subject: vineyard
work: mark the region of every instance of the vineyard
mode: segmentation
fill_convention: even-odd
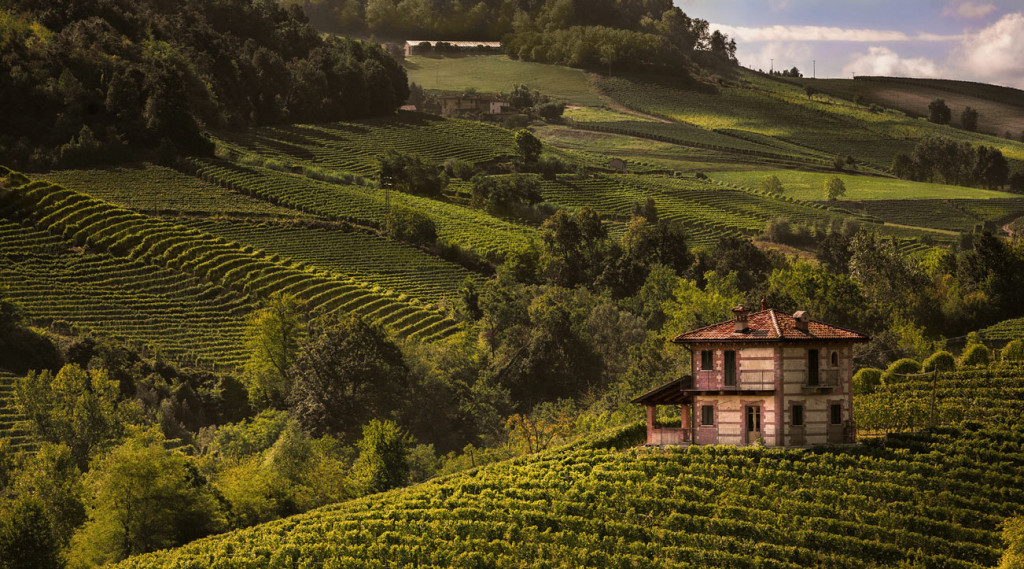
[[[124,260],[174,270],[165,278],[172,283],[183,281],[181,273],[230,290],[252,304],[275,294],[296,295],[313,313],[341,311],[358,314],[401,335],[428,339],[445,336],[456,329],[455,323],[439,310],[415,300],[406,299],[391,291],[352,279],[342,280],[307,266],[282,260],[266,253],[196,230],[119,208],[108,203],[46,182],[30,182],[14,189],[9,199],[18,213],[29,219],[36,227],[77,245]],[[33,302],[46,303],[46,294],[35,300],[34,270],[40,278],[48,272],[39,262],[20,265],[19,275],[26,291],[23,296],[13,294],[15,300],[26,305],[34,318],[42,317]],[[77,270],[71,262],[70,277],[95,280],[96,268]],[[111,279],[116,287],[122,286],[120,269],[114,267]],[[148,275],[153,269],[132,267],[127,273]],[[106,311],[83,310],[81,318],[94,314],[103,315]],[[67,314],[70,307],[59,307],[58,313]],[[73,283],[68,286],[74,291],[79,285]],[[16,281],[15,274],[4,280]]]
[[[277,159],[287,163],[314,165],[365,176],[375,175],[377,171],[377,156],[392,151],[416,154],[425,160],[440,163],[456,158],[480,164],[499,160],[516,153],[511,132],[492,125],[460,119],[444,119],[423,114],[402,112],[398,116],[354,122],[260,128],[243,133],[217,133],[224,146],[242,153]]]
[[[0,442],[6,441],[13,448],[17,449],[32,450],[35,444],[32,436],[24,424],[25,418],[17,408],[15,393],[15,384],[18,377],[8,372],[0,370]]]
[[[463,206],[393,191],[387,198],[380,189],[355,186],[341,186],[263,168],[244,166],[229,162],[197,159],[185,165],[194,175],[206,181],[264,200],[328,219],[347,221],[383,228],[389,198],[392,205],[410,208],[431,218],[437,227],[439,239],[473,252],[485,259],[496,260],[502,258],[509,249],[526,243],[535,232],[532,228],[511,223]]]
[[[259,249],[282,258],[328,271],[340,278],[350,278],[380,286],[430,303],[453,297],[460,283],[470,277],[481,285],[483,277],[462,267],[419,250],[376,235],[346,230],[345,226],[307,227],[300,224],[267,222],[259,224],[226,220],[187,220],[183,223],[215,236]],[[318,247],[310,247],[310,243],[317,243]]]
[[[858,446],[796,450],[710,446],[655,450],[624,448],[642,442],[642,428],[632,427],[594,440],[480,468],[404,489],[380,494],[125,561],[124,569],[306,567],[370,567],[382,564],[439,567],[519,566],[638,567],[873,567],[978,568],[995,566],[1003,550],[998,529],[1003,519],[1024,512],[1024,426],[1020,422],[1024,391],[1019,369],[1009,374],[976,370],[951,375],[941,391],[943,404],[979,407],[974,413],[996,414],[1000,423],[972,423],[868,439]],[[892,387],[915,401],[927,401],[931,390],[909,383]]]
[[[146,164],[136,167],[54,171],[46,174],[45,178],[60,185],[77,190],[99,199],[130,209],[146,213],[176,215],[219,215],[237,217],[283,217],[290,218],[303,215],[297,211],[278,206],[234,192],[166,167]]]

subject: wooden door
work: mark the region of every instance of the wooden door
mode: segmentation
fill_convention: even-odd
[[[746,425],[746,444],[752,444],[762,439],[761,424],[761,405],[750,405],[746,407],[746,415],[745,419]]]

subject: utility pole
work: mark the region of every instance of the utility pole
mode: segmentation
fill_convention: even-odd
[[[815,78],[816,80],[816,60],[812,60],[812,78]]]
[[[770,74],[773,74],[774,70],[773,63],[774,65],[774,59],[772,58],[770,58],[771,66]]]

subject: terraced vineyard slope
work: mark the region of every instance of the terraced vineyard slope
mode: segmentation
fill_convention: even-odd
[[[216,290],[232,291],[223,315],[242,319],[246,310],[236,305],[244,303],[251,307],[261,299],[277,293],[294,294],[314,312],[344,311],[359,314],[400,334],[428,338],[443,336],[455,330],[455,324],[437,309],[414,300],[401,298],[394,292],[353,280],[342,280],[212,235],[120,208],[75,191],[45,182],[30,182],[8,192],[9,211],[21,221],[29,222],[38,229],[100,255],[98,261],[87,255],[82,257],[84,263],[105,263],[108,256],[116,258],[109,278],[97,280],[96,275],[106,274],[102,268],[70,269],[71,277],[103,285],[109,280],[122,292],[113,292],[115,298],[132,289],[125,282],[124,272],[147,280],[155,272],[159,287],[170,287],[175,298],[178,285],[214,286]],[[45,305],[48,301],[34,277],[42,278],[48,271],[43,263],[30,263],[18,266],[12,263],[15,273],[6,280],[25,282],[25,292],[12,294],[16,301],[31,304],[33,297]],[[67,306],[55,307],[53,318],[87,318],[111,313],[90,305],[78,315]],[[70,285],[69,294],[92,298],[79,292],[80,283]],[[39,307],[28,306],[32,318],[44,318]],[[132,325],[136,318],[112,319]],[[180,274],[163,273],[153,268],[163,268]],[[198,298],[205,299],[211,295],[197,292]],[[33,289],[41,292],[37,298],[30,295]],[[143,298],[140,302],[148,305],[151,299]],[[180,273],[195,280],[182,279]],[[167,302],[154,302],[163,307]]]
[[[15,391],[15,385],[18,376],[0,369],[0,439],[7,439],[12,447],[16,449],[31,450],[36,446],[32,435],[25,425],[25,417],[19,413],[16,402]]]
[[[628,448],[643,438],[638,426],[603,438],[481,468],[420,485],[333,506],[275,522],[195,542],[181,548],[130,559],[118,566],[125,569],[303,567],[373,567],[382,564],[439,567],[517,566],[632,567],[830,567],[849,568],[891,566],[978,568],[995,566],[1003,550],[998,527],[1005,518],[1024,512],[1024,422],[1020,417],[1022,370],[1001,370],[1007,389],[989,390],[987,370],[961,372],[956,378],[965,394],[989,410],[998,408],[1001,420],[870,439],[856,446],[795,450],[712,446],[654,450]],[[922,402],[927,392],[907,387],[905,395]]]

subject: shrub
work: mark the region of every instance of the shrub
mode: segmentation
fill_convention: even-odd
[[[400,207],[395,207],[388,216],[386,227],[387,233],[397,240],[429,245],[434,243],[437,237],[435,224],[431,218],[421,213],[408,208]]]
[[[890,364],[883,375],[882,379],[884,384],[896,383],[903,379],[898,376],[921,373],[921,364],[912,358],[903,358]]]
[[[455,177],[464,180],[470,180],[479,172],[473,163],[466,160],[455,158],[447,160],[444,164],[444,172],[450,177]]]
[[[784,217],[776,217],[768,222],[765,229],[765,235],[768,240],[774,243],[786,243],[793,237],[792,228],[788,219]]]
[[[953,354],[944,350],[935,352],[923,362],[922,367],[923,371],[927,372],[936,371],[945,372],[955,370],[956,364]]]
[[[853,385],[853,392],[857,395],[866,395],[874,392],[877,387],[882,383],[882,370],[874,368],[862,368],[855,373],[852,379]]]
[[[960,365],[964,367],[982,366],[990,364],[989,349],[983,344],[973,344],[966,347],[961,356]]]
[[[1024,361],[1024,340],[1020,339],[1015,339],[1007,344],[1004,348],[1001,354],[1002,361]]]
[[[560,103],[549,102],[534,106],[534,111],[547,122],[551,122],[560,120],[565,110],[565,103]]]

